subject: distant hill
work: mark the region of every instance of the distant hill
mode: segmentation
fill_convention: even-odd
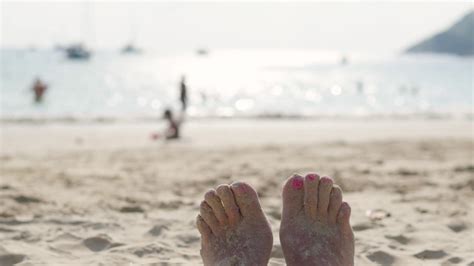
[[[474,55],[474,11],[471,11],[460,20],[445,31],[439,33],[407,49],[405,52],[410,53],[447,53],[465,56]]]

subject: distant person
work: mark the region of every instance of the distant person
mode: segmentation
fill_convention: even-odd
[[[34,93],[34,99],[36,103],[38,103],[42,102],[44,94],[48,88],[49,87],[38,78],[37,77],[33,85],[32,89]]]
[[[165,132],[165,137],[167,140],[176,139],[180,138],[180,133],[181,119],[179,120],[174,117],[172,112],[170,109],[166,109],[164,113],[164,117],[167,121],[168,122],[168,126]]]
[[[202,104],[206,105],[204,104],[206,104],[208,99],[207,95],[205,91],[202,91],[199,93],[201,97],[201,100]]]
[[[185,111],[187,107],[188,100],[187,95],[187,90],[186,79],[184,75],[181,77],[180,88],[180,99],[182,106],[182,110]]]
[[[173,114],[172,110],[168,109],[167,108],[164,112],[163,116],[164,118],[167,122],[167,126],[163,133],[157,132],[152,132],[150,136],[151,140],[155,141],[160,139],[171,140],[175,140],[180,138],[180,132],[181,126],[184,120],[183,113],[181,113],[180,117],[176,118]]]
[[[359,80],[359,81],[356,82],[357,91],[359,94],[363,94],[364,92],[364,84],[363,82]]]

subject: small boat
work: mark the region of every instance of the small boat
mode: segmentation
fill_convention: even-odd
[[[69,59],[76,60],[86,60],[90,58],[91,54],[91,52],[85,48],[82,44],[76,44],[70,46],[65,49],[66,54]]]
[[[208,50],[204,48],[201,48],[196,50],[196,54],[200,56],[205,56],[209,54],[209,51]]]
[[[121,53],[126,54],[137,54],[142,52],[142,50],[136,47],[131,43],[128,44],[122,48]]]

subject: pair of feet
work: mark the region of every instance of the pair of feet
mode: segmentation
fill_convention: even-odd
[[[351,208],[347,203],[342,201],[342,192],[329,177],[320,177],[316,174],[309,174],[304,177],[297,175],[290,177],[286,182],[283,188],[283,207],[280,234],[281,245],[287,265],[333,265],[350,266],[354,264],[354,237],[349,221]],[[272,231],[260,205],[256,191],[246,183],[236,182],[230,185],[221,185],[205,194],[205,199],[200,206],[200,214],[197,218],[197,226],[201,235],[201,255],[205,265],[267,265],[273,244]]]

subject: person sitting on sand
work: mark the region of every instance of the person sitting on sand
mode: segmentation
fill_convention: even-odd
[[[36,103],[38,103],[42,102],[43,96],[46,91],[48,88],[46,84],[42,82],[39,78],[36,78],[36,79],[32,87],[32,89],[34,93],[35,98],[34,99]]]
[[[174,119],[172,111],[170,109],[166,109],[164,113],[164,117],[168,122],[168,127],[165,132],[165,138],[168,140],[173,139],[177,139],[180,137],[180,133],[181,119],[179,120]]]
[[[280,230],[280,237],[281,245],[287,265],[319,265],[330,266],[334,265],[349,266],[354,265],[354,237],[350,222],[351,209],[348,203],[342,201],[342,190],[328,177],[321,177],[316,174],[308,174],[304,177],[296,174],[286,180],[282,194],[283,206]],[[230,185],[221,185],[214,189],[208,191],[200,205],[200,213],[197,217],[196,225],[201,235],[201,255],[204,265],[265,265],[269,262],[273,241],[272,231],[259,202],[257,192],[248,184],[241,182],[235,182]]]

